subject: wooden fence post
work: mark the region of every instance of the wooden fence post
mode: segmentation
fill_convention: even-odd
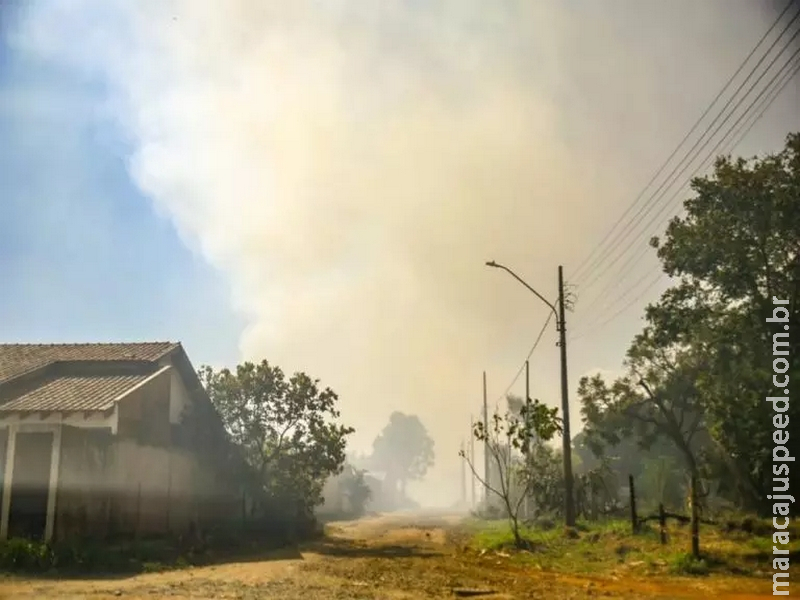
[[[629,475],[629,483],[630,505],[631,522],[632,530],[634,534],[638,532],[638,520],[636,508],[636,501],[634,483],[634,479],[632,475]]]
[[[700,558],[699,531],[699,518],[698,495],[697,487],[698,485],[698,480],[697,475],[693,473],[691,477],[690,489],[691,499],[691,525],[692,547],[692,555],[696,558]]]
[[[660,536],[661,544],[664,545],[667,543],[666,522],[666,516],[663,503],[659,503],[659,516]]]

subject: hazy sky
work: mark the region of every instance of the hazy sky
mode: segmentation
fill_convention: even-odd
[[[580,376],[594,369],[616,370],[646,304],[665,284],[647,288],[658,265],[645,243],[679,207],[679,183],[665,195],[666,209],[609,271],[570,275],[642,189],[776,17],[783,4],[748,0],[589,2],[469,0],[337,1],[96,0],[0,1],[0,337],[5,341],[96,341],[168,339],[183,341],[194,364],[234,365],[238,360],[266,358],[290,371],[304,369],[340,393],[344,419],[357,428],[355,447],[366,449],[393,409],[418,413],[437,441],[438,465],[431,481],[417,490],[436,501],[451,501],[459,491],[457,447],[481,401],[481,371],[487,369],[492,406],[510,383],[548,314],[548,309],[506,274],[483,266],[489,258],[505,263],[553,300],[559,263],[579,294],[575,312],[568,317],[572,400]],[[797,77],[735,151],[748,155],[780,149],[787,131],[800,129]],[[558,355],[553,322],[532,358],[532,396],[559,403]],[[645,295],[602,329],[595,328],[643,291]],[[579,429],[577,404],[573,403],[573,429]]]

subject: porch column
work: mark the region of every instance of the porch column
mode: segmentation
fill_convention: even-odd
[[[3,491],[0,510],[0,539],[5,540],[8,535],[8,530],[11,495],[11,490],[13,479],[13,472],[15,453],[17,427],[10,423],[8,430],[6,461],[4,472],[4,480]]]
[[[49,479],[45,534],[44,538],[46,542],[50,541],[53,535],[55,522],[55,514],[58,486],[58,479],[60,463],[62,432],[62,425],[58,425],[53,433],[50,475]]]

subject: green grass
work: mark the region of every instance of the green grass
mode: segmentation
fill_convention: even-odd
[[[643,524],[636,535],[632,535],[630,523],[622,520],[593,523],[581,522],[573,531],[566,531],[563,526],[555,526],[549,529],[526,527],[521,530],[522,537],[528,542],[528,549],[519,552],[514,546],[514,539],[507,521],[503,520],[483,521],[472,519],[464,525],[470,537],[469,548],[480,553],[497,552],[511,555],[513,560],[533,564],[539,568],[561,572],[653,575],[658,573],[700,576],[716,573],[745,576],[764,576],[771,572],[772,536],[735,531],[727,531],[722,527],[703,525],[700,531],[701,559],[695,559],[690,555],[691,541],[689,526],[668,524],[668,544],[661,545],[657,525]],[[793,542],[790,547],[793,553],[800,551],[799,531],[791,532]]]

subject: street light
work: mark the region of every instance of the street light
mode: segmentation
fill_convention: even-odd
[[[486,261],[487,266],[504,270],[507,272],[530,291],[534,294],[552,310],[556,318],[557,325],[559,321],[559,316],[555,306],[547,300],[533,288],[509,268],[493,261]]]
[[[575,523],[575,512],[573,496],[573,483],[571,453],[571,443],[567,375],[566,333],[565,318],[565,304],[563,278],[563,268],[559,265],[558,272],[559,296],[557,308],[509,268],[492,260],[485,263],[487,266],[504,270],[535,295],[552,310],[556,318],[556,326],[559,333],[559,341],[561,360],[561,384],[563,428],[562,439],[565,485],[565,520],[567,526],[574,527]]]

